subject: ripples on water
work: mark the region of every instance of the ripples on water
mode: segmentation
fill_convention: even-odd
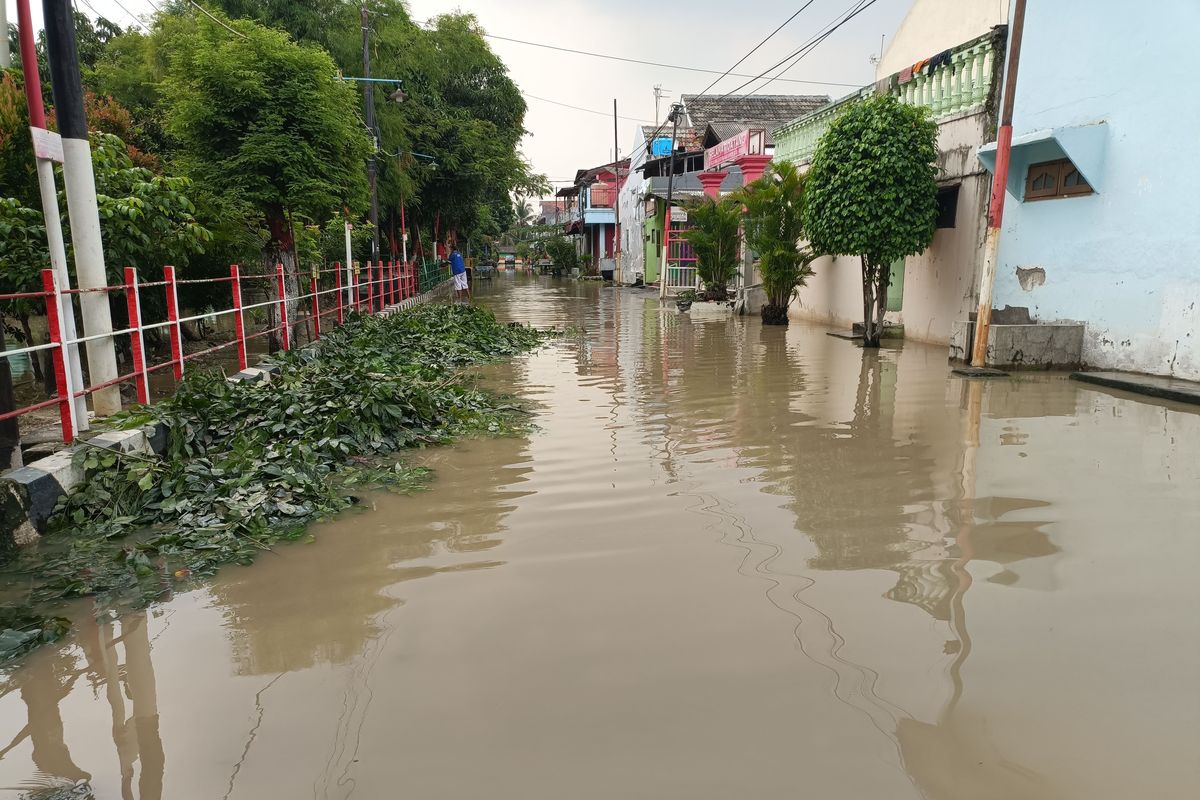
[[[1132,401],[1043,374],[981,384],[949,377],[943,348],[912,343],[871,353],[808,325],[766,329],[753,320],[678,314],[647,292],[501,274],[478,292],[502,319],[570,330],[563,340],[532,356],[485,369],[485,380],[536,406],[538,429],[527,437],[475,441],[419,455],[439,476],[430,491],[413,497],[377,495],[364,512],[318,527],[316,538],[119,623],[85,614],[76,640],[39,653],[10,674],[0,709],[13,741],[0,764],[0,784],[16,786],[36,773],[91,782],[104,797],[393,797],[398,787],[415,797],[714,797],[792,794],[829,798],[1190,798],[1200,793],[1193,743],[1200,739],[1200,624],[1197,619],[1200,512],[1200,414]]]

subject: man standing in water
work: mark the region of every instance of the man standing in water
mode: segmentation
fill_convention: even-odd
[[[471,298],[465,263],[456,243],[450,244],[451,252],[449,258],[454,284],[455,300],[464,300],[469,303]]]

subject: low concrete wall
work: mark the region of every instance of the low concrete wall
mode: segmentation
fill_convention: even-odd
[[[46,457],[0,475],[0,553],[35,542],[40,538],[59,499],[79,485],[85,478],[77,456],[88,449],[101,448],[126,453],[159,455],[165,450],[168,432],[164,425],[158,424],[136,429],[105,432]],[[449,295],[452,282],[447,280],[427,292],[386,308],[380,314],[386,316]],[[229,381],[267,382],[279,371],[275,365],[265,364],[230,375]]]
[[[1082,323],[1031,323],[1027,324],[994,324],[989,326],[986,364],[991,367],[1015,369],[1075,369],[1081,367],[1085,328]],[[965,363],[970,362],[975,323],[970,321],[959,321],[954,324],[950,345],[950,360]]]

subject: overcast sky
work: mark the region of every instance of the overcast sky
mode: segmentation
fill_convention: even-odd
[[[417,20],[455,10],[476,14],[486,33],[563,47],[705,69],[726,70],[808,0],[695,0],[659,3],[633,0],[409,0],[412,13]],[[654,84],[661,84],[671,97],[703,91],[717,75],[611,61],[490,38],[492,48],[508,66],[512,77],[527,97],[525,152],[536,169],[559,183],[573,177],[575,170],[607,162],[612,154],[612,101],[618,100],[620,123],[620,149],[627,155],[639,120],[655,122]],[[840,29],[785,74],[786,78],[863,85],[874,78],[870,56],[879,52],[881,35],[891,35],[913,0],[880,0]],[[786,56],[854,4],[853,0],[816,0],[734,71],[757,75]],[[91,18],[100,13],[125,27],[135,24],[131,16],[153,11],[151,0],[76,0],[77,7]],[[851,91],[849,86],[775,82],[763,93],[841,95]],[[746,79],[727,77],[711,91],[729,92]],[[548,103],[533,96],[602,112],[604,116]],[[41,23],[41,0],[32,0],[35,26]],[[16,0],[6,0],[10,21],[16,23]],[[741,92],[753,90],[761,80]]]

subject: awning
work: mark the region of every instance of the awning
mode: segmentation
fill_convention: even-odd
[[[1109,133],[1105,122],[1045,129],[1013,137],[1007,187],[1010,194],[1019,199],[1023,198],[1026,175],[1029,165],[1066,158],[1072,162],[1095,192],[1100,193]],[[993,142],[980,146],[977,156],[985,168],[994,173],[997,144]]]

